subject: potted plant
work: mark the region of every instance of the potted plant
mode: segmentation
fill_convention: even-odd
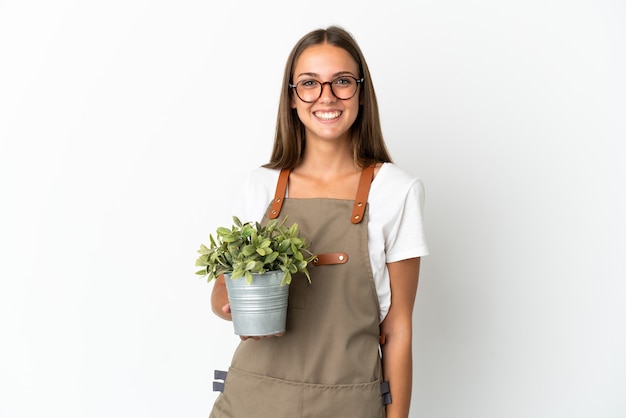
[[[222,227],[217,228],[215,238],[211,233],[209,247],[203,244],[198,251],[200,255],[196,261],[196,266],[204,267],[195,273],[205,278],[209,282],[224,273],[236,335],[256,336],[277,334],[285,331],[288,288],[294,274],[303,273],[310,282],[308,265],[316,256],[309,251],[310,244],[302,237],[297,224],[285,225],[287,217],[281,221],[271,220],[265,226],[255,222],[242,223],[238,217],[233,216],[234,225],[230,228]]]

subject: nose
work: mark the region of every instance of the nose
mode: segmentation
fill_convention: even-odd
[[[325,103],[331,103],[335,101],[336,97],[333,92],[331,82],[325,82],[321,84],[322,93],[321,91],[321,93],[320,100]],[[328,85],[328,87],[326,90],[326,85]]]

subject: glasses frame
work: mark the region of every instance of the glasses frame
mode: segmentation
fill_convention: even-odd
[[[330,81],[323,82],[319,80],[311,78],[304,80],[302,80],[294,84],[289,83],[288,86],[295,91],[296,95],[302,102],[307,103],[312,103],[318,100],[322,95],[324,90],[324,86],[328,84],[330,87],[331,92],[336,99],[341,100],[350,100],[357,94],[359,85],[363,83],[364,79],[363,77],[359,79],[351,75],[343,75],[338,77],[337,77]],[[341,98],[336,95],[333,89],[333,83],[342,78],[351,78],[356,81],[357,87],[351,97],[345,98]],[[297,88],[299,84],[308,81],[317,81],[320,85],[320,91],[319,95],[316,99],[309,101],[302,99],[298,93]]]

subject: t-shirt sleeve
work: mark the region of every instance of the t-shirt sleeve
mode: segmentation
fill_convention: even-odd
[[[242,180],[232,196],[230,207],[231,215],[237,216],[243,223],[251,221],[261,222],[268,205],[272,198],[272,187],[275,175],[272,171],[265,169],[257,169],[247,174]]]
[[[250,196],[251,184],[251,173],[248,173],[234,190],[234,192],[231,197],[230,206],[230,216],[236,216],[243,222],[251,221],[251,210],[249,206],[250,199],[241,197]]]
[[[399,261],[406,259],[424,256],[429,254],[424,230],[423,219],[423,213],[425,192],[421,180],[415,180],[408,189],[402,203],[397,211],[397,216],[394,222],[390,224],[389,228],[385,235],[385,250],[387,263]]]

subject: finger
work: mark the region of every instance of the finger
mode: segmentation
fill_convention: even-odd
[[[240,339],[243,341],[245,341],[249,339],[253,339],[253,340],[257,341],[262,338],[266,338],[265,337],[255,336],[240,336]]]

